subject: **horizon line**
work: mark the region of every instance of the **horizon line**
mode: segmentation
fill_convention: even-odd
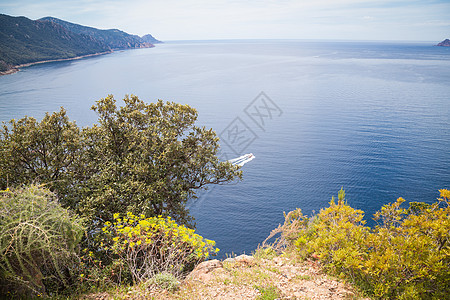
[[[235,41],[313,41],[318,42],[322,41],[345,42],[387,42],[396,43],[394,42],[403,43],[438,43],[444,40],[435,41],[437,40],[406,40],[384,39],[342,39],[312,38],[314,39],[308,38],[210,38],[208,39],[180,39],[160,40],[164,43],[177,42],[197,42],[214,41],[218,42]]]

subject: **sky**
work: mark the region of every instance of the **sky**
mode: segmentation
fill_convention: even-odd
[[[117,28],[131,34],[143,35],[149,33],[162,41],[179,40],[235,39],[323,39],[354,40],[439,41],[450,37],[450,0],[249,0],[245,1],[231,0],[0,0],[0,13],[15,16],[23,16],[33,19],[51,16],[75,23],[102,29]]]

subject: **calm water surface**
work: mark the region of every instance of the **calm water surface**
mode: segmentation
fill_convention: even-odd
[[[257,158],[244,166],[244,181],[233,185],[214,187],[189,204],[191,213],[196,217],[198,233],[217,242],[222,254],[250,252],[283,220],[283,212],[299,207],[309,214],[327,205],[332,195],[336,195],[341,186],[345,188],[349,205],[366,211],[366,217],[370,224],[372,214],[383,205],[401,196],[407,200],[433,202],[438,196],[438,188],[450,188],[450,48],[434,47],[429,43],[332,42],[281,41],[205,41],[166,43],[151,49],[130,50],[76,61],[51,63],[26,68],[13,75],[0,77],[0,122],[29,115],[41,118],[46,111],[55,111],[64,105],[70,117],[83,127],[96,122],[96,116],[90,109],[96,100],[113,93],[118,100],[126,94],[134,94],[149,102],[160,99],[189,104],[199,110],[199,124],[214,128],[225,139],[230,139],[225,128],[232,122],[254,134],[247,147],[223,144],[222,158],[236,157],[234,150],[241,154],[253,152]],[[251,103],[263,90],[278,110],[272,110],[271,118],[258,101]],[[265,112],[264,125],[260,127],[244,111],[254,109],[255,105]]]

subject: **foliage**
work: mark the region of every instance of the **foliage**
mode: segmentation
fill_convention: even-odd
[[[82,293],[99,291],[103,291],[108,289],[117,287],[122,282],[131,281],[131,274],[124,272],[124,262],[120,260],[113,260],[115,261],[105,260],[97,251],[95,253],[87,248],[84,248],[80,257],[80,262],[76,269],[77,279],[77,292]]]
[[[411,203],[408,209],[399,207],[405,200],[400,198],[394,203],[383,206],[373,217],[379,224],[372,229],[364,225],[363,211],[353,209],[346,203],[344,190],[340,190],[337,204],[332,198],[329,208],[322,209],[318,215],[310,218],[306,223],[304,216],[297,213],[298,218],[294,220],[287,218],[284,225],[280,227],[284,238],[276,241],[275,248],[278,244],[295,249],[301,256],[318,259],[328,271],[354,282],[376,298],[389,299],[405,299],[420,298],[441,299],[446,297],[450,291],[450,205],[449,207],[450,191],[444,189],[439,191],[441,196],[436,203],[430,205],[423,203]],[[285,236],[294,237],[296,232],[296,241]]]
[[[19,186],[39,182],[44,183],[53,191],[57,191],[59,197],[63,199],[73,185],[75,165],[81,150],[81,140],[80,131],[75,122],[70,121],[62,107],[59,112],[51,114],[46,113],[41,122],[31,117],[25,117],[17,121],[13,119],[8,124],[3,124],[0,133],[0,162],[2,166],[0,170],[0,187],[4,189],[10,186]]]
[[[406,299],[415,298],[427,298],[442,299],[448,296],[450,289],[450,192],[443,189],[437,202],[429,206],[424,206],[420,213],[407,213],[409,209],[403,209],[399,207],[405,200],[400,198],[394,203],[383,206],[380,212],[375,214],[375,220],[380,221],[374,233],[367,242],[373,248],[369,252],[362,269],[364,278],[369,278],[374,286],[374,294],[377,296],[402,298]]]
[[[210,184],[222,184],[242,177],[239,167],[217,160],[218,138],[213,130],[193,125],[197,118],[197,111],[189,106],[160,101],[148,105],[134,96],[124,98],[124,107],[117,107],[113,96],[98,101],[93,108],[99,116],[98,124],[81,129],[68,118],[65,110],[45,115],[41,121],[27,117],[4,124],[0,129],[0,189],[40,183],[56,194],[45,191],[53,198],[48,212],[44,212],[46,206],[42,204],[41,217],[25,213],[9,215],[18,219],[17,226],[24,226],[14,235],[24,248],[8,246],[6,237],[12,229],[4,227],[1,281],[24,286],[36,294],[74,284],[67,279],[77,278],[77,290],[90,290],[109,287],[115,284],[148,279],[156,274],[165,272],[180,277],[213,252],[213,242],[204,240],[190,229],[175,223],[192,225],[192,220],[185,205],[188,200],[195,197],[197,190],[206,188]],[[70,231],[75,233],[77,218],[67,219],[68,212],[57,205],[56,196],[63,207],[71,209],[89,220],[89,229],[83,243],[86,248],[77,266],[69,265],[75,257],[73,245],[64,239]],[[97,238],[105,221],[112,227],[107,231],[122,242],[123,249],[119,247],[112,238],[101,245]],[[125,214],[128,211],[137,224],[118,224],[132,220],[118,221],[114,214]],[[18,221],[29,217],[35,222],[44,222],[44,228],[35,225],[27,227]],[[132,236],[127,236],[120,230],[119,225],[133,228]],[[15,225],[6,218],[1,220],[3,226]],[[60,230],[55,232],[53,226],[66,226],[68,231]],[[37,243],[33,236],[40,234],[46,237]],[[146,226],[147,222],[160,225],[156,228]],[[52,219],[60,213],[60,223]],[[26,202],[19,211],[27,211]],[[143,214],[138,219],[133,214]],[[30,201],[28,205],[34,205],[36,201]],[[59,242],[59,248],[54,245],[55,241]],[[26,234],[26,241],[21,234]]]
[[[145,41],[137,35],[131,35],[127,33],[120,30],[103,30],[72,23],[57,18],[51,17],[45,17],[38,20],[39,21],[44,22],[48,21],[62,26],[71,33],[83,36],[87,36],[93,41],[100,43],[107,49],[122,49],[137,48],[146,47]]]
[[[170,216],[180,223],[187,224],[192,221],[185,206],[188,199],[195,197],[196,191],[210,184],[218,184],[231,181],[242,174],[237,167],[227,162],[219,162],[216,154],[218,150],[218,138],[212,129],[201,128],[194,125],[197,118],[196,110],[186,105],[160,101],[154,103],[146,104],[135,96],[124,98],[125,106],[118,108],[114,97],[110,96],[99,101],[93,108],[99,115],[99,124],[83,131],[86,149],[83,158],[84,173],[89,177],[82,180],[80,210],[82,214],[101,221],[112,220],[113,213],[124,213],[128,211],[149,216]]]
[[[139,282],[147,280],[160,273],[169,273],[178,278],[180,278],[195,267],[197,264],[218,252],[220,249],[214,248],[215,242],[210,240],[204,239],[193,230],[177,224],[170,218],[157,217],[147,218],[143,215],[138,217],[129,212],[121,219],[119,214],[114,214],[114,222],[106,222],[102,230],[105,234],[105,238],[101,245],[109,252],[117,257],[120,261],[125,263],[128,270],[131,274],[134,282]]]
[[[154,285],[161,289],[164,289],[170,291],[168,292],[173,292],[179,289],[180,283],[176,277],[173,274],[169,273],[159,273],[154,275],[151,279],[147,281],[147,284]]]
[[[69,285],[73,271],[74,264],[77,260],[76,250],[84,231],[82,220],[60,206],[56,200],[55,195],[44,188],[37,186],[28,186],[28,187],[11,191],[9,190],[0,191],[0,279],[5,284],[4,288],[17,293],[28,295],[32,294],[39,295]]]
[[[262,247],[258,247],[252,255],[252,256],[256,258],[267,259],[272,259],[277,256],[277,252],[270,246],[265,247],[261,246]]]
[[[122,49],[139,48],[153,46],[149,43],[152,39],[151,35],[141,38],[138,36],[129,34],[119,30],[100,30],[95,28],[78,25],[54,18],[48,17],[37,20],[33,20],[23,17],[16,17],[0,14],[0,58],[0,71],[5,71],[17,65],[50,60],[76,58],[74,57],[92,54],[109,52],[113,49]]]
[[[185,205],[188,200],[195,197],[197,190],[206,188],[210,184],[219,184],[231,181],[242,176],[238,167],[226,162],[220,162],[216,156],[218,149],[218,138],[213,130],[195,126],[197,111],[189,106],[160,101],[156,103],[146,104],[135,96],[125,97],[123,107],[117,107],[113,95],[99,101],[92,109],[99,115],[99,123],[80,130],[74,122],[69,121],[64,108],[52,114],[46,114],[40,123],[30,116],[4,124],[0,131],[0,188],[38,182],[45,184],[56,193],[64,207],[70,208],[92,220],[91,227],[99,226],[106,221],[112,221],[114,212],[123,213],[128,211],[138,214],[143,213],[148,217],[157,215],[170,216],[181,224],[191,224],[192,220]]]
[[[57,24],[47,21],[31,20],[24,17],[13,17],[0,14],[0,50],[0,59],[10,65],[16,65],[48,60],[72,58],[77,56],[103,52],[111,50],[110,48],[102,42],[87,36],[72,32]]]
[[[333,266],[338,272],[345,271],[350,273],[354,270],[348,267],[353,264],[355,259],[359,259],[367,250],[365,246],[365,242],[367,238],[368,228],[364,226],[363,216],[363,211],[351,208],[345,201],[345,193],[342,188],[338,196],[338,201],[336,204],[334,198],[330,201],[330,206],[320,211],[312,227],[310,234],[302,238],[298,238],[295,244],[300,249],[306,246],[307,253],[315,253],[326,266]]]
[[[289,212],[288,214],[284,213],[285,220],[282,226],[281,223],[276,229],[272,230],[270,234],[263,242],[260,251],[263,249],[271,249],[277,253],[277,254],[281,254],[285,248],[293,244],[297,239],[299,235],[306,235],[308,230],[311,227],[308,225],[310,221],[302,212],[300,208],[298,208],[293,211]],[[271,245],[269,245],[269,240],[279,235]]]

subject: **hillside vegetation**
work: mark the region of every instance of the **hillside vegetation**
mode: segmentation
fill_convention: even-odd
[[[109,47],[101,42],[84,35],[80,35],[70,31],[59,25],[48,21],[34,21],[24,17],[12,17],[5,15],[0,15],[0,51],[0,57],[2,68],[5,71],[7,66],[11,67],[17,65],[47,60],[66,58],[70,58],[78,56],[109,51]]]
[[[45,116],[40,122],[30,116],[8,122],[0,128],[0,233],[0,292],[26,297],[70,292],[91,287],[130,284],[145,281],[160,273],[166,273],[181,279],[200,262],[217,252],[213,242],[205,239],[194,232],[194,224],[185,203],[196,196],[197,191],[213,184],[221,184],[240,179],[243,172],[229,162],[221,162],[217,156],[219,140],[214,130],[196,126],[197,111],[190,106],[160,101],[148,104],[133,95],[124,97],[124,106],[118,107],[112,95],[100,100],[92,108],[99,116],[98,123],[90,127],[80,128],[68,118],[64,109]],[[61,225],[52,217],[64,214],[74,217]],[[68,249],[56,250],[58,241],[70,244]],[[81,236],[68,229],[72,227],[80,228],[85,233]]]
[[[113,50],[118,49],[136,48],[147,47],[153,43],[147,41],[147,36],[145,40],[137,35],[131,35],[121,30],[115,29],[102,30],[90,27],[80,25],[61,20],[53,17],[46,17],[38,20],[45,22],[45,21],[54,23],[60,25],[69,31],[76,34],[87,36],[93,40],[100,42],[108,47]]]
[[[197,111],[186,105],[160,101],[148,104],[133,95],[123,98],[124,106],[118,106],[112,95],[98,101],[92,108],[99,115],[98,123],[82,129],[69,119],[64,109],[45,116],[40,122],[30,116],[5,123],[0,129],[0,267],[0,298],[62,297],[66,298],[203,299],[341,299],[367,296],[377,299],[446,299],[450,293],[450,190],[440,189],[440,196],[435,203],[412,202],[406,207],[402,198],[385,205],[373,216],[378,225],[372,228],[365,225],[364,212],[353,208],[346,202],[344,190],[317,214],[306,217],[299,208],[284,215],[284,223],[272,231],[253,257],[246,256],[203,262],[219,252],[214,242],[195,233],[193,220],[186,206],[188,200],[196,197],[196,192],[209,185],[231,182],[242,178],[241,168],[218,159],[219,139],[213,130],[196,126]],[[356,285],[357,291],[342,282]]]
[[[135,48],[152,47],[149,37],[141,38],[116,29],[102,30],[71,23],[55,18],[49,17],[38,20],[31,20],[25,17],[16,17],[0,14],[0,72],[6,71],[20,65],[42,61],[73,58],[93,54],[108,52],[118,49],[126,49]]]
[[[440,190],[440,196],[435,203],[411,202],[407,208],[401,207],[405,200],[401,198],[384,206],[373,215],[378,224],[373,228],[365,226],[364,211],[351,208],[345,200],[345,193],[341,188],[336,202],[333,197],[328,208],[321,209],[320,213],[309,218],[302,213],[301,209],[297,209],[285,215],[285,222],[272,232],[269,238],[282,234],[271,247],[279,252],[291,249],[300,257],[317,259],[326,271],[357,285],[370,296],[379,299],[447,299],[450,292],[450,191],[446,189]]]

